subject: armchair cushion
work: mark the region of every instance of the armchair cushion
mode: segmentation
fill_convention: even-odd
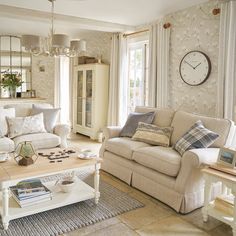
[[[54,134],[48,133],[39,133],[35,134],[32,134],[22,135],[13,139],[13,140],[15,143],[15,148],[20,142],[27,141],[31,141],[35,149],[43,149],[52,148],[60,145],[61,141],[60,137]]]
[[[44,124],[47,131],[48,132],[53,133],[53,130],[56,123],[58,114],[59,114],[60,108],[43,108],[34,104],[33,105],[32,109],[31,114],[34,115],[41,113],[43,113],[44,117]]]
[[[1,107],[0,108],[0,137],[2,137],[8,134],[8,126],[7,122],[6,117],[10,117],[11,118],[15,117],[15,109],[13,108],[9,108],[5,109]]]
[[[43,118],[43,113],[41,113],[36,115],[24,117],[15,117],[13,118],[7,117],[7,120],[9,128],[9,137],[12,138],[22,135],[27,134],[39,133],[46,132],[44,125]]]

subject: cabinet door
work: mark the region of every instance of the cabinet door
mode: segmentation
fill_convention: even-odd
[[[76,118],[77,125],[81,125],[82,127],[83,115],[83,72],[82,70],[77,72],[77,99],[76,97],[77,101],[77,120]]]
[[[93,70],[86,70],[85,81],[86,85],[85,94],[85,103],[86,101],[85,110],[85,126],[89,128],[92,128],[92,118],[93,96]]]

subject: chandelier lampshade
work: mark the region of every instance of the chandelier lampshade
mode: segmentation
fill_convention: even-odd
[[[52,4],[51,11],[51,28],[50,33],[48,38],[42,38],[38,36],[34,35],[22,35],[21,41],[22,43],[22,47],[24,47],[26,51],[27,51],[37,56],[38,55],[60,56],[66,56],[73,57],[78,56],[80,52],[86,51],[86,41],[84,40],[74,40],[70,41],[69,36],[64,34],[56,34],[54,31],[54,2],[57,0],[47,0]]]
[[[40,51],[40,37],[35,35],[22,35],[21,39],[21,43],[22,47],[24,47],[26,51],[29,51],[34,54],[38,54]]]

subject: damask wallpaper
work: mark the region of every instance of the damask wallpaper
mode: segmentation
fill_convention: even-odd
[[[33,57],[32,62],[32,88],[36,90],[36,93],[38,97],[46,98],[46,101],[54,106],[54,90],[55,80],[54,82],[55,74],[55,63],[54,58],[48,57],[40,56],[38,57]],[[82,32],[79,36],[87,41],[87,50],[85,54],[87,56],[92,56],[96,57],[102,54],[102,62],[110,64],[111,40],[111,33],[98,32],[94,31],[89,32]],[[40,72],[40,67],[45,70]]]
[[[213,15],[212,11],[215,7],[219,7],[219,1],[209,1],[209,2],[179,11],[169,15],[166,17],[166,21],[171,23],[170,61],[170,84],[169,105],[175,109],[179,109],[191,112],[213,116],[216,115],[216,101],[217,95],[218,57],[219,25],[220,15]],[[210,76],[204,84],[192,87],[184,83],[181,78],[179,72],[179,65],[182,58],[186,53],[193,50],[197,50],[202,51],[208,55],[211,61],[212,69]]]

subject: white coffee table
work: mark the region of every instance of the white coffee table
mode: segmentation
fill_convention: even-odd
[[[99,172],[101,159],[97,158],[86,160],[81,160],[76,157],[76,155],[72,155],[70,158],[64,159],[60,162],[51,163],[46,157],[39,157],[36,163],[27,167],[19,166],[17,164],[13,159],[4,163],[0,163],[0,189],[2,192],[2,198],[0,202],[0,212],[2,219],[2,223],[5,230],[7,229],[11,220],[53,209],[75,203],[94,198],[97,205],[100,196],[99,187]],[[50,176],[57,174],[74,173],[84,168],[94,166],[94,188],[93,188],[82,181],[78,179],[72,191],[68,193],[64,193],[55,188],[55,181],[49,182],[45,184],[53,193],[53,198],[49,201],[41,203],[37,203],[33,206],[21,208],[11,196],[9,192],[9,187],[16,185],[20,181],[35,178]]]

